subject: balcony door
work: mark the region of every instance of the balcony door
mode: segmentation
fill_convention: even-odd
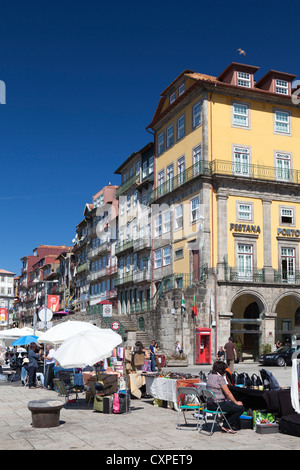
[[[238,278],[241,279],[247,280],[248,279],[252,279],[253,275],[253,246],[249,244],[238,244]]]
[[[281,271],[282,281],[284,282],[291,283],[295,282],[295,248],[286,248],[282,247],[281,250]]]

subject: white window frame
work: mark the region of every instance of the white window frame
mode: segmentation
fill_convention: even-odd
[[[202,123],[202,103],[203,102],[199,101],[193,106],[192,111],[192,117],[193,129],[195,129],[201,125]]]
[[[163,248],[163,266],[166,266],[171,264],[171,247],[169,246]]]
[[[185,165],[185,155],[184,155],[178,159],[177,162],[177,171],[178,179],[177,177],[178,183],[179,184],[180,184],[184,183]]]
[[[182,114],[182,115],[178,117],[177,122],[177,141],[181,140],[185,135],[185,114]]]
[[[292,176],[291,167],[291,155],[286,153],[280,152],[276,152],[275,156],[276,166],[276,179],[279,180],[283,181],[287,181],[291,180],[291,174]]]
[[[252,204],[246,203],[238,203],[238,220],[252,221]]]
[[[162,233],[162,215],[160,214],[156,216],[154,220],[154,227],[155,237],[160,237]]]
[[[166,147],[169,148],[173,146],[174,144],[174,123],[173,123],[167,128],[166,135]]]
[[[274,112],[274,133],[282,135],[291,135],[291,115],[289,111],[287,110],[279,109],[275,109]],[[286,130],[283,130],[282,125],[284,125]],[[287,118],[283,119],[283,115],[287,116],[285,117]]]
[[[251,86],[251,74],[246,72],[237,71],[237,85],[240,86],[250,88]]]
[[[280,263],[281,275],[282,281],[289,283],[294,283],[295,281],[296,269],[296,249],[292,247],[281,247],[280,252]],[[287,265],[286,269],[286,273],[284,272],[283,267],[283,261],[285,261]]]
[[[185,91],[185,83],[183,83],[179,86],[178,91],[178,96],[181,96]]]
[[[245,176],[249,176],[250,172],[250,148],[248,147],[244,147],[235,145],[233,148],[233,160],[234,174],[239,175]]]
[[[198,195],[190,200],[190,220],[191,224],[196,223],[200,218],[200,198]]]
[[[294,226],[295,224],[295,213],[294,208],[290,207],[280,207],[280,225],[285,225]],[[285,217],[289,218],[292,220],[290,221],[283,220],[284,216]]]
[[[250,126],[250,105],[247,103],[234,101],[233,103],[232,101],[232,125],[233,127],[244,128],[249,128]]]
[[[176,99],[176,91],[175,91],[172,93],[171,94],[169,98],[169,104],[171,105]]]
[[[201,143],[200,145],[194,148],[193,151],[193,173],[194,175],[198,175],[201,171],[202,152],[202,148]]]
[[[183,228],[183,205],[182,203],[180,204],[176,204],[174,207],[174,224],[175,230],[178,230]]]
[[[158,135],[158,155],[161,155],[165,150],[165,133],[164,131],[159,134]]]
[[[275,80],[275,90],[277,94],[288,95],[288,82],[284,80],[276,79]]]
[[[154,269],[161,268],[162,264],[162,254],[160,249],[154,251]]]
[[[174,165],[173,163],[169,165],[166,170],[166,180],[167,188],[169,191],[173,190],[174,184]]]
[[[171,231],[171,211],[169,210],[165,212],[164,211],[163,218],[163,233],[167,233]]]
[[[238,278],[241,279],[252,279],[253,277],[253,245],[249,244],[238,243],[237,249],[238,269]]]

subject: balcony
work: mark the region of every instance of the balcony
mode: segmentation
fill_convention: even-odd
[[[117,243],[115,249],[115,253],[116,255],[127,250],[133,249],[133,240],[130,240],[124,243],[125,242],[121,242],[123,241]]]
[[[106,242],[103,243],[96,248],[89,250],[87,256],[89,260],[92,259],[96,258],[106,252],[109,252],[110,250],[110,243],[106,241]]]
[[[300,170],[284,169],[254,164],[238,164],[231,161],[215,160],[211,164],[211,175],[222,175],[256,179],[284,183],[300,184]]]
[[[131,177],[118,187],[115,193],[116,198],[117,197],[121,195],[123,193],[129,188],[133,185],[137,184],[139,181],[140,176],[139,174],[135,174],[131,176]]]
[[[274,270],[274,281],[275,283],[288,284],[300,284],[300,271],[288,272],[286,271]]]
[[[133,274],[131,274],[126,276],[125,276],[115,279],[115,285],[118,286],[133,282]]]
[[[130,313],[142,313],[153,310],[156,308],[156,298],[151,298],[153,299],[144,300],[135,302],[130,305]]]
[[[88,281],[90,282],[95,281],[103,277],[106,277],[107,271],[106,267],[103,268],[95,272],[91,272],[88,276]]]
[[[144,237],[142,238],[141,238],[133,240],[133,245],[134,251],[139,251],[143,249],[150,249],[151,247],[151,238],[149,237]]]
[[[175,190],[198,176],[202,175],[206,175],[210,176],[211,172],[210,163],[205,161],[201,161],[188,168],[183,172],[172,178],[167,181],[153,190],[149,195],[149,204],[156,200]]]
[[[263,269],[252,269],[246,270],[242,272],[237,268],[235,268],[227,266],[225,270],[225,278],[226,280],[235,281],[245,282],[264,283],[265,281],[265,270]]]
[[[89,262],[84,262],[86,263],[80,264],[77,268],[77,274],[83,273],[84,272],[88,270],[89,268]]]
[[[152,280],[151,279],[151,274],[149,270],[145,269],[146,270],[138,271],[134,271],[133,276],[133,281],[138,283],[148,281]]]

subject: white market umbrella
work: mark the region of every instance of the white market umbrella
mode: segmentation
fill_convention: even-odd
[[[0,331],[0,338],[6,346],[10,346],[13,341],[24,336],[29,335],[33,335],[34,332],[32,328],[26,327],[22,328],[16,328],[8,329]],[[39,336],[42,332],[36,331],[34,336]]]
[[[66,339],[53,355],[53,356],[62,368],[84,368],[87,366],[92,366],[98,362],[110,356],[113,349],[122,343],[122,338],[120,335],[109,329],[103,329],[97,328],[98,331],[94,330],[86,330],[79,333]]]
[[[70,337],[80,332],[88,330],[99,330],[99,328],[87,322],[75,321],[68,320],[62,323],[55,325],[40,336],[39,337],[39,343],[43,343],[60,344],[65,340]]]

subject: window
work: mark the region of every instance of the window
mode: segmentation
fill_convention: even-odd
[[[252,220],[252,215],[251,211],[252,207],[251,204],[238,204],[238,219],[241,220]]]
[[[244,176],[249,176],[250,153],[250,149],[245,147],[234,147],[234,173],[236,174],[240,174]]]
[[[167,142],[166,144],[167,148],[168,148],[174,145],[174,124],[171,124],[167,129]]]
[[[237,103],[233,103],[232,106],[232,125],[235,126],[248,128],[249,126],[249,109],[250,109],[248,104]]]
[[[162,217],[163,216],[159,215],[155,218],[155,237],[159,237],[160,236],[162,232],[161,233],[162,229]]]
[[[127,213],[130,209],[131,205],[131,196],[129,195],[127,195]]]
[[[168,191],[171,191],[173,189],[174,185],[174,179],[173,181],[174,175],[174,165],[172,164],[168,166],[166,171],[167,187]]]
[[[295,282],[295,248],[288,248],[282,247],[281,250],[281,271],[282,281],[285,282],[289,283],[291,282]]]
[[[288,93],[288,82],[286,81],[276,79],[276,93],[281,94],[287,95]]]
[[[165,233],[170,232],[171,228],[171,215],[170,211],[168,211],[163,214],[163,233]]]
[[[154,251],[154,268],[157,269],[155,268],[160,268],[161,266],[161,250],[158,250]]]
[[[281,207],[280,210],[280,223],[284,225],[287,224],[294,224],[294,212],[293,208],[287,208]]]
[[[181,229],[183,226],[183,204],[179,204],[175,206],[175,218],[174,216],[175,222],[175,229]]]
[[[184,138],[185,132],[185,116],[183,115],[177,119],[177,140],[180,140],[183,136]]]
[[[178,176],[178,184],[182,184],[184,182],[185,178],[185,158],[184,156],[178,159],[178,166],[177,170]]]
[[[201,145],[193,149],[193,173],[194,175],[198,175],[200,173],[201,169]]]
[[[191,206],[191,223],[193,223],[199,220],[200,214],[200,203],[199,196],[197,196],[190,201]]]
[[[290,116],[289,112],[276,110],[275,113],[275,127],[274,131],[280,133],[286,134],[290,134]]]
[[[169,246],[164,248],[163,249],[163,266],[165,266],[170,265],[171,261],[171,247]]]
[[[200,125],[201,123],[201,102],[198,102],[193,106],[192,111],[193,127],[194,129]]]
[[[185,91],[185,83],[184,83],[179,87],[178,92],[178,96],[181,96]]]
[[[238,275],[239,279],[247,279],[252,278],[253,268],[253,246],[251,245],[238,244]]]
[[[130,256],[127,256],[126,259],[126,271],[127,273],[130,272]]]
[[[238,82],[237,80],[238,86],[249,87],[250,87],[250,74],[248,73],[241,72],[237,72],[237,74]]]
[[[137,204],[138,200],[138,191],[136,190],[133,194],[133,206],[134,208]]]
[[[158,173],[158,192],[159,194],[163,194],[164,190],[164,186],[165,176],[165,171],[163,170]]]
[[[170,95],[169,102],[170,105],[175,101],[176,97],[176,92],[174,92]]]
[[[291,172],[291,162],[290,155],[288,154],[276,153],[276,173],[277,179],[284,180],[290,180]]]
[[[183,250],[183,248],[181,248],[176,250],[175,251],[175,259],[180,259],[184,257]]]
[[[163,153],[165,149],[165,137],[164,132],[163,132],[158,135],[158,153],[159,155]]]

